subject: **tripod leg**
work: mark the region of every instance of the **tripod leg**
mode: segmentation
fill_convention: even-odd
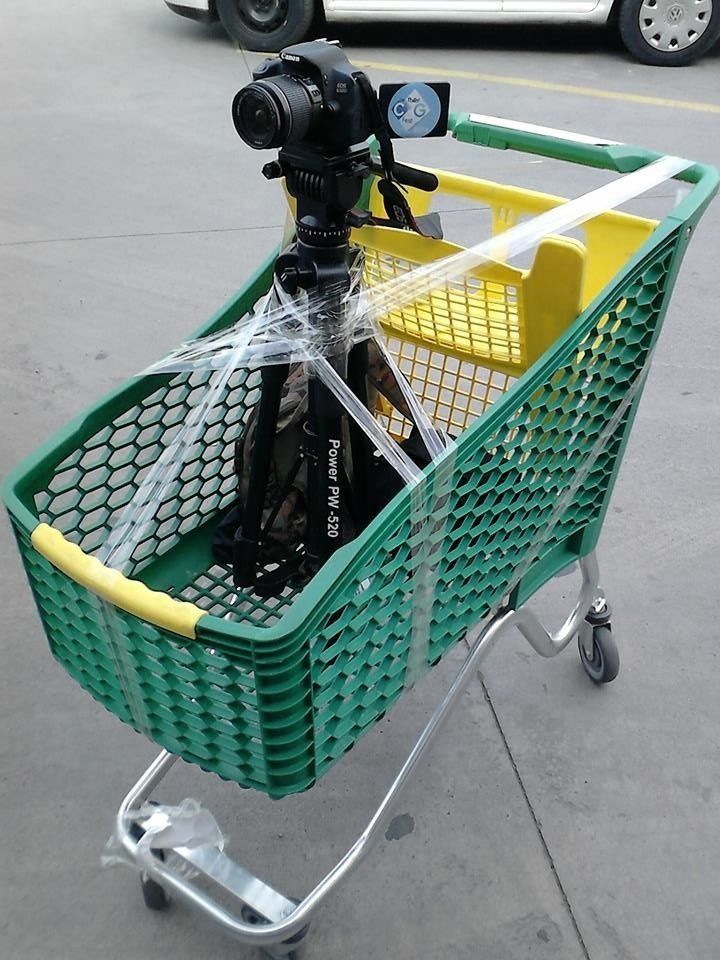
[[[374,497],[373,447],[364,431],[360,428],[354,418],[348,418],[352,459],[352,486],[355,493],[355,506],[360,531],[377,512]],[[369,408],[367,383],[368,361],[368,344],[366,340],[358,343],[351,349],[348,360],[348,384],[355,395],[365,407]]]
[[[308,384],[308,418],[305,428],[305,449],[308,473],[308,512],[306,546],[306,567],[309,574],[314,575],[333,551],[343,544],[342,472],[343,468],[342,412],[339,402],[324,384],[312,375]]]
[[[283,387],[289,372],[289,364],[268,366],[261,371],[262,385],[257,418],[246,502],[243,506],[243,517],[242,524],[235,537],[233,555],[233,574],[235,587],[253,586],[256,578],[257,557],[263,512]]]

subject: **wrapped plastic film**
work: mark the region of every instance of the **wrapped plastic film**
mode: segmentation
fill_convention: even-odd
[[[208,417],[226,388],[234,370],[250,361],[254,347],[250,344],[262,335],[261,310],[243,326],[234,340],[230,355],[225,357],[222,365],[212,371],[205,393],[184,424],[165,447],[161,455],[151,466],[131,501],[114,523],[107,538],[98,551],[99,559],[106,565],[126,574],[130,572],[133,554],[157,515],[159,507],[171,497],[179,482],[180,474],[189,454],[201,440]],[[105,636],[113,663],[136,727],[147,734],[151,731],[143,708],[140,687],[142,680],[136,665],[127,653],[127,646],[123,641],[123,632],[127,629],[126,622],[118,616],[116,607],[96,595],[93,600],[105,625]]]
[[[139,861],[129,855],[115,831],[108,840],[101,861],[102,866],[128,865],[134,867],[153,851],[193,850],[204,847],[212,847],[221,852],[224,848],[225,839],[213,815],[194,798],[186,798],[177,805],[163,805],[146,803],[133,812],[139,835],[137,845]],[[176,872],[189,878],[197,872],[178,853],[172,866]]]
[[[329,365],[320,363],[320,358],[358,342],[375,337],[382,343],[381,319],[391,312],[399,310],[444,288],[450,283],[461,279],[479,265],[505,263],[536,247],[545,236],[563,234],[608,210],[614,209],[677,175],[689,166],[688,161],[677,157],[664,157],[642,168],[511,228],[459,253],[417,268],[404,275],[369,288],[358,285],[361,271],[356,264],[350,291],[344,295],[345,321],[335,338],[319,340],[308,318],[307,297],[291,299],[277,283],[274,288],[275,302],[269,295],[252,316],[235,327],[214,336],[186,344],[146,371],[156,373],[235,368],[241,359],[256,365],[305,361],[313,362],[318,374],[343,403],[350,400],[347,390],[338,396],[339,387]],[[436,456],[441,456],[447,445],[415,398],[410,404],[427,447]],[[348,411],[374,442],[379,440],[372,414],[356,403]],[[414,392],[391,357],[389,363],[405,398]],[[385,457],[398,445],[385,430],[377,450]],[[382,355],[388,359],[388,348],[381,344]],[[136,509],[131,503],[127,511],[131,516]]]
[[[458,253],[415,269],[407,274],[365,290],[363,296],[365,301],[359,312],[367,319],[379,320],[389,312],[398,310],[464,277],[477,266],[494,263],[505,263],[536,247],[545,236],[565,234],[602,213],[614,209],[676,176],[690,165],[687,160],[672,156],[666,156],[581,196],[523,222]]]
[[[455,445],[431,420],[401,368],[383,342],[381,321],[386,316],[448,287],[482,264],[503,264],[536,247],[545,236],[562,234],[674,177],[689,165],[684,159],[670,157],[659,160],[458,253],[367,289],[361,285],[362,263],[359,258],[353,266],[350,287],[327,292],[336,322],[331,338],[312,321],[318,303],[310,305],[306,294],[291,296],[277,282],[250,314],[226,331],[185,344],[147,372],[160,374],[205,373],[209,378],[206,393],[148,473],[131,502],[121,511],[100,554],[105,563],[127,573],[135,549],[153,520],[158,504],[165,501],[190,451],[202,442],[204,424],[237,368],[258,371],[263,365],[303,363],[333,394],[411,491],[412,543],[413,556],[411,633],[412,637],[405,681],[411,686],[429,665],[429,622],[436,596],[438,559],[448,512],[436,509],[453,489]],[[397,440],[353,393],[333,365],[333,358],[361,341],[373,341],[392,374],[403,404],[420,434],[434,467],[433,484],[417,484],[423,473]],[[647,363],[573,478],[572,488],[562,493],[512,579],[518,584],[534,561],[548,530],[557,523],[574,492],[586,480],[595,459],[610,441],[624,413],[644,381]],[[132,694],[138,680],[131,665],[118,664],[131,708],[139,699]],[[139,707],[134,719],[138,728],[148,731]],[[113,608],[105,607],[106,619],[113,620]],[[108,623],[109,643],[113,635],[112,624]]]

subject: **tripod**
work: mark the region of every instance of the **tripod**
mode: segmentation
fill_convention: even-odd
[[[348,346],[346,339],[346,295],[350,287],[351,250],[348,237],[354,219],[350,212],[360,197],[372,164],[367,146],[356,147],[337,156],[328,156],[302,144],[281,148],[278,160],[265,165],[262,173],[269,179],[284,175],[288,191],[296,200],[296,241],[292,249],[278,258],[274,274],[285,290],[294,295],[300,288],[308,291],[308,322],[329,363],[361,402],[367,407],[367,342]],[[373,514],[373,450],[366,436],[351,418],[347,418],[335,394],[310,370],[308,381],[308,409],[301,452],[307,467],[307,521],[302,579],[311,577],[344,541],[346,523],[350,515],[357,533]],[[262,520],[282,393],[290,368],[287,363],[261,369],[261,389],[247,493],[233,548],[233,574],[236,587],[254,586],[258,578],[258,554],[263,533]],[[344,438],[348,434],[351,443],[348,452]]]

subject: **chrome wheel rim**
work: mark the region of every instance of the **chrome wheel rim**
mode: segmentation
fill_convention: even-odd
[[[241,17],[251,27],[262,32],[270,32],[281,26],[287,20],[288,6],[287,0],[239,0],[238,6]]]
[[[641,34],[649,45],[662,52],[671,53],[685,49],[697,42],[707,29],[710,23],[713,7],[713,0],[643,0],[639,13],[639,26]]]

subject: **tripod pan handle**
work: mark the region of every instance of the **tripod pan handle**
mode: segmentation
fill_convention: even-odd
[[[398,182],[408,186],[428,192],[434,192],[438,187],[438,177],[432,172],[418,169],[395,161],[392,166],[393,176]],[[384,176],[384,171],[381,164],[373,159],[371,166],[372,172]]]

